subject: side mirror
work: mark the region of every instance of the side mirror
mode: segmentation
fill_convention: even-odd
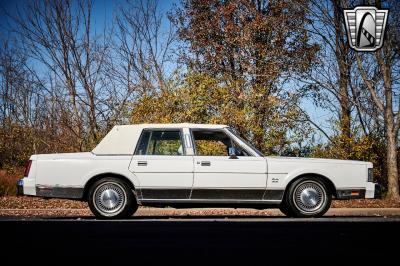
[[[229,155],[229,159],[237,159],[239,158],[236,156],[240,154],[239,150],[234,147],[229,147],[229,151],[228,149]]]

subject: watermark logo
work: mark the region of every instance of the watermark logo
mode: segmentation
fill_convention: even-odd
[[[359,6],[354,9],[350,10],[351,9],[344,10],[345,23],[348,35],[350,46],[357,51],[363,52],[368,51],[375,51],[383,46],[383,42],[384,36],[388,12],[388,10],[380,10],[374,7],[368,6]]]

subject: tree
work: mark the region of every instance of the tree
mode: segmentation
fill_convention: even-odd
[[[341,1],[331,0],[322,2],[312,0],[308,7],[307,14],[311,22],[308,28],[312,40],[319,45],[320,49],[317,55],[318,59],[310,74],[301,78],[301,82],[305,85],[306,90],[306,95],[310,95],[315,104],[325,109],[331,110],[337,117],[339,132],[337,133],[340,137],[332,137],[319,126],[314,123],[316,128],[320,130],[326,136],[329,141],[335,140],[339,157],[343,159],[349,159],[352,152],[350,143],[352,142],[354,127],[354,123],[352,123],[352,110],[354,107],[359,111],[357,102],[352,102],[358,98],[352,94],[351,87],[351,70],[354,54],[350,48],[348,42],[344,22],[343,9],[348,7],[348,1]],[[363,120],[359,121],[363,126]]]
[[[63,118],[67,119],[64,124],[76,138],[79,150],[85,149],[84,145],[92,146],[98,139],[99,127],[98,114],[103,106],[102,102],[108,96],[101,93],[104,85],[101,78],[107,47],[92,32],[92,1],[58,1],[34,1],[29,3],[27,7],[18,11],[18,15],[13,17],[16,25],[15,31],[22,41],[27,54],[34,63],[39,64],[48,72],[42,73],[48,76],[46,87],[50,89],[52,83],[59,90],[57,94],[61,96],[59,100],[60,109],[64,114]],[[63,104],[66,96],[68,104]]]
[[[237,89],[242,84],[236,84],[232,81],[229,82],[230,85],[224,84],[214,77],[208,74],[189,71],[182,81],[179,77],[173,84],[173,89],[144,97],[138,100],[132,113],[131,123],[178,123],[187,122],[198,123],[227,124],[235,127],[247,139],[251,141],[253,132],[258,132],[262,130],[265,137],[261,147],[267,154],[279,154],[287,151],[291,145],[303,140],[310,134],[310,128],[299,119],[300,113],[296,103],[292,98],[285,99],[269,96],[268,101],[269,109],[272,114],[264,124],[267,129],[259,128],[257,122],[258,118],[252,105],[256,96],[250,91],[248,95],[242,95],[243,106],[236,105]],[[290,137],[287,132],[293,132]]]
[[[115,88],[115,93],[118,97],[114,108],[117,115],[127,110],[130,112],[134,105],[135,101],[152,94],[169,89],[169,80],[175,73],[177,67],[176,58],[173,47],[176,43],[176,30],[167,18],[166,13],[160,10],[159,4],[157,0],[141,1],[128,0],[117,8],[114,22],[112,49],[111,57],[106,67],[107,68],[106,75],[109,79]]]
[[[397,49],[398,45],[396,41],[398,34],[398,30],[394,25],[399,22],[394,19],[400,17],[394,11],[394,15],[390,14],[387,23],[387,30],[383,47],[372,54],[356,53],[357,65],[362,79],[370,95],[372,102],[383,117],[385,128],[385,136],[387,140],[386,149],[386,160],[388,176],[388,189],[387,198],[400,200],[399,189],[398,158],[398,140],[400,124],[400,85],[399,81],[400,55]],[[396,1],[389,1],[388,5],[392,4],[396,8]],[[381,7],[381,2],[377,1],[378,8]],[[400,10],[395,8],[393,10]]]
[[[241,133],[250,137],[257,147],[266,152],[272,152],[266,144],[271,136],[285,142],[285,135],[272,136],[267,132],[273,131],[270,121],[285,120],[284,102],[290,104],[289,98],[295,102],[297,96],[294,90],[286,89],[289,78],[306,72],[309,68],[313,61],[317,47],[308,43],[308,36],[305,27],[307,22],[303,6],[308,1],[254,1],[244,0],[226,1],[212,0],[206,1],[188,0],[183,2],[183,7],[176,10],[172,20],[178,25],[179,35],[186,46],[188,52],[183,52],[182,57],[188,66],[195,72],[203,73],[217,79],[219,84],[231,88],[232,97],[229,102],[223,102],[234,107],[244,113],[251,114],[246,124],[253,124],[253,131],[247,131],[244,127],[232,120],[233,125],[237,127]],[[281,102],[282,110],[274,108],[277,102]]]
[[[27,141],[18,141],[19,138],[32,139],[32,133],[31,128],[39,122],[42,110],[39,106],[43,103],[43,99],[36,94],[36,89],[34,81],[25,66],[27,58],[23,56],[18,49],[13,48],[13,44],[10,44],[11,41],[5,41],[1,44],[0,55],[0,122],[1,126],[0,131],[0,169],[11,164],[20,165],[24,162],[24,156],[30,156],[26,154],[33,150],[33,145]]]

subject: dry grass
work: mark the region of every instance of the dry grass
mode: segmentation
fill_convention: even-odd
[[[18,169],[14,170],[0,170],[0,196],[9,195],[16,195],[17,191],[16,190],[16,184],[17,180],[21,178],[23,175],[23,169]]]
[[[361,199],[357,200],[334,200],[332,204],[333,209],[334,208],[400,208],[400,201],[396,201],[384,199]]]
[[[80,209],[87,208],[87,203],[79,201],[62,199],[46,199],[35,197],[19,196],[21,197],[13,196],[5,196],[0,198],[0,209]]]

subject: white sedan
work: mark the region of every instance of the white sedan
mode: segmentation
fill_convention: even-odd
[[[23,178],[17,183],[20,194],[50,198],[65,198],[87,201],[92,212],[99,218],[122,218],[131,216],[137,209],[139,205],[183,207],[240,207],[261,209],[275,207],[279,207],[284,214],[294,217],[315,217],[323,215],[330,207],[332,198],[345,199],[375,198],[377,185],[372,182],[372,166],[371,162],[325,159],[274,157],[265,157],[255,148],[240,137],[226,125],[185,124],[147,124],[115,126],[91,152],[56,154],[39,154],[31,156]]]

